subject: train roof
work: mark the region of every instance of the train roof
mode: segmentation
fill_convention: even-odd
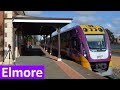
[[[68,29],[61,30],[60,34],[71,30],[74,28],[75,28],[80,25],[75,25],[77,26],[74,26]],[[58,34],[55,30],[54,35],[51,36],[56,36]]]
[[[85,35],[86,34],[104,34],[104,28],[102,26],[94,25],[83,25],[79,26],[81,27]]]
[[[93,33],[94,34],[98,33],[99,34],[104,34],[104,28],[102,26],[96,25],[92,25],[85,24],[81,25],[77,25],[72,27],[68,29],[63,30],[62,29],[60,33],[62,33],[72,30],[73,28],[80,27],[83,29],[85,28],[88,29],[88,32],[83,32],[86,34]],[[101,30],[96,30],[95,32],[91,30],[89,30],[90,28],[93,29],[98,29],[99,28],[103,30],[103,32],[99,31]],[[55,32],[54,35],[51,36],[55,36],[59,33]],[[91,31],[92,31],[92,32],[91,33]]]

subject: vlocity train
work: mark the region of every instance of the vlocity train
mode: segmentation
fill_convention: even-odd
[[[61,37],[61,52],[65,54],[70,57],[76,61],[80,62],[80,64],[84,67],[93,71],[103,76],[108,76],[112,74],[112,64],[111,53],[111,49],[110,44],[109,37],[106,31],[103,27],[94,25],[77,25],[63,32],[62,31],[60,35]],[[57,34],[53,36],[52,37],[52,46],[58,47],[58,38]]]

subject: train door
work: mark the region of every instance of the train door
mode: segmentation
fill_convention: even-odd
[[[71,42],[72,47],[71,50],[73,57],[77,60],[79,60],[80,54],[80,47],[79,38],[75,37],[72,37]]]

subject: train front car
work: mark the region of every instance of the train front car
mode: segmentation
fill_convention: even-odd
[[[112,62],[111,58],[110,43],[109,38],[107,33],[101,26],[85,25],[81,25],[80,28],[79,33],[80,33],[81,43],[82,41],[81,47],[82,51],[81,52],[81,62],[82,66],[91,70],[103,76],[108,76],[112,74]]]

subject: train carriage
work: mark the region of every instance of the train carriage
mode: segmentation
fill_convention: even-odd
[[[70,57],[76,61],[79,61],[82,66],[91,70],[103,76],[108,76],[112,74],[112,65],[111,54],[110,43],[108,35],[106,31],[103,27],[99,26],[91,25],[80,25],[73,27],[63,32],[61,32],[61,49],[62,53],[63,53]],[[56,48],[58,47],[57,38],[58,38],[57,34],[53,36],[52,37],[52,45],[56,47]]]

